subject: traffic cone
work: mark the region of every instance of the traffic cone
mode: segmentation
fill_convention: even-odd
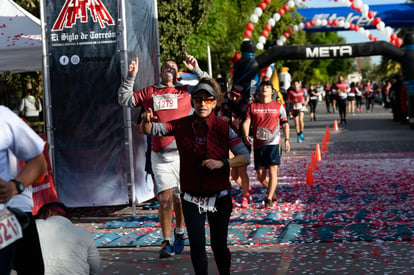
[[[330,140],[330,132],[329,125],[327,125],[325,134],[326,140],[324,141],[329,142]]]
[[[316,149],[315,156],[317,161],[322,161],[321,153],[319,144],[316,144]]]
[[[336,131],[339,131],[337,120],[335,120],[334,123],[334,129],[332,130]]]
[[[313,169],[318,170],[317,164],[316,157],[314,152],[312,152],[311,163],[312,164],[310,164]]]
[[[314,180],[312,172],[313,169],[312,169],[311,165],[308,165],[307,171],[306,184],[308,185],[312,185],[314,184]]]
[[[324,137],[322,138],[322,142],[321,151],[323,152],[327,152],[328,150],[327,151],[326,138]]]

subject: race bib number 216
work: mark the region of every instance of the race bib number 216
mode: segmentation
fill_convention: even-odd
[[[12,213],[7,209],[4,209],[0,211],[0,249],[7,247],[9,245],[19,239],[22,238],[22,230],[20,225],[15,215]]]

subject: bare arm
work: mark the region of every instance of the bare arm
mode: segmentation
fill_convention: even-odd
[[[290,152],[290,139],[289,141],[290,133],[290,128],[289,123],[285,122],[287,123],[282,124],[282,129],[284,134],[285,140],[285,150],[286,152]]]
[[[15,178],[15,180],[19,181],[24,184],[25,187],[32,185],[45,171],[47,166],[47,164],[43,153],[27,161],[26,164]],[[16,189],[16,185],[12,182],[7,182],[0,178],[0,203],[4,203],[9,201],[13,196],[18,194],[18,190]]]
[[[244,122],[242,124],[242,130],[243,138],[246,143],[246,144],[251,145],[252,140],[250,136],[249,137],[250,123],[251,123],[250,119],[246,118]]]
[[[143,113],[141,116],[141,125],[140,123],[141,131],[145,134],[149,135],[151,134],[152,126],[152,121],[157,118],[154,114],[151,108],[148,108],[148,111]]]

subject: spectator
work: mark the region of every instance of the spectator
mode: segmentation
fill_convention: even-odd
[[[40,117],[40,113],[42,112],[42,103],[40,99],[36,95],[32,89],[28,89],[26,92],[25,96],[21,101],[18,109],[21,116],[30,122],[35,122],[39,121]]]
[[[393,121],[399,122],[403,120],[402,108],[401,101],[401,96],[403,89],[403,83],[402,78],[400,74],[396,74],[392,76],[391,82],[392,84],[389,92],[390,102],[392,110],[393,116]]]
[[[45,275],[66,274],[93,275],[102,274],[103,270],[99,253],[96,247],[95,242],[90,232],[73,224],[68,218],[68,210],[64,204],[59,202],[52,202],[44,205],[40,208],[36,216],[36,224],[39,235],[40,242],[45,268]]]
[[[151,108],[144,114],[141,124],[142,131],[147,134],[160,136],[172,135],[176,138],[178,150],[180,151],[180,177],[182,196],[182,207],[189,237],[191,260],[196,274],[208,274],[208,264],[206,251],[205,224],[207,218],[210,227],[211,237],[211,246],[218,269],[219,274],[230,274],[231,256],[227,243],[229,222],[232,210],[231,185],[229,179],[229,167],[238,167],[247,165],[249,161],[249,152],[235,132],[231,128],[228,122],[217,117],[213,111],[217,105],[217,99],[220,88],[216,81],[210,78],[202,78],[192,93],[192,103],[195,109],[193,115],[163,123],[154,123],[155,116]],[[234,158],[229,158],[229,149],[233,152]]]

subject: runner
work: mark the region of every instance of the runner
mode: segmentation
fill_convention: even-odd
[[[254,159],[255,169],[259,180],[267,189],[267,196],[263,203],[266,208],[273,208],[273,201],[277,200],[275,193],[277,186],[277,170],[280,163],[281,156],[280,133],[281,126],[285,137],[285,146],[286,152],[290,151],[289,135],[290,131],[287,115],[284,106],[276,101],[272,100],[273,88],[271,81],[264,81],[260,84],[259,91],[259,98],[249,105],[246,115],[246,119],[242,126],[245,142],[251,145],[251,137],[248,135],[251,123],[253,127],[253,137]],[[269,175],[266,174],[269,169]]]

